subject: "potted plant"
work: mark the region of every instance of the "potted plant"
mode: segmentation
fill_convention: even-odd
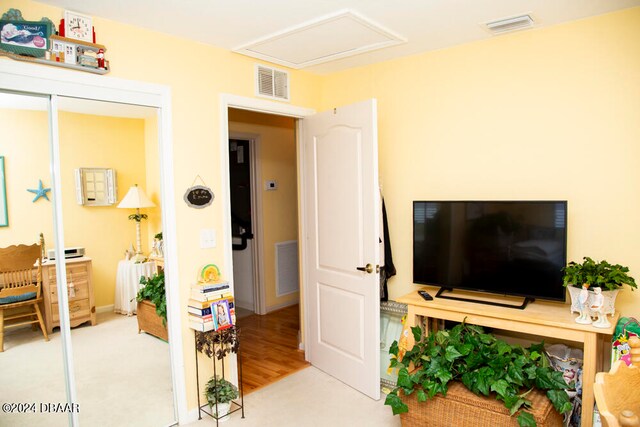
[[[228,414],[230,409],[231,401],[239,397],[237,387],[223,378],[213,377],[207,382],[205,389],[205,393],[207,401],[215,417],[217,417],[219,421],[225,421],[230,418]]]
[[[142,287],[138,292],[136,299],[138,301],[137,308],[137,315],[139,331],[144,331],[168,342],[168,334],[166,326],[167,318],[167,312],[164,273],[161,271],[148,278],[144,276],[139,280]]]
[[[489,396],[493,393],[509,409],[512,416],[518,414],[517,420],[520,426],[529,426],[536,425],[534,416],[530,413],[531,404],[526,395],[534,388],[545,391],[552,404],[561,414],[572,410],[566,390],[569,386],[563,378],[562,373],[551,368],[548,361],[543,354],[543,344],[536,344],[526,348],[510,345],[490,334],[485,334],[482,327],[462,323],[449,330],[443,330],[424,336],[420,327],[411,328],[416,342],[412,349],[407,351],[399,361],[399,344],[394,341],[389,351],[392,356],[390,367],[398,369],[397,387],[387,396],[385,404],[391,406],[394,414],[408,412],[409,408],[403,397],[416,393],[417,402],[425,402],[438,394],[446,395],[450,382],[459,381],[469,390],[477,395]]]
[[[615,301],[617,294],[622,288],[624,284],[628,285],[632,290],[636,289],[637,285],[633,277],[628,275],[629,268],[618,264],[613,265],[604,260],[597,262],[589,257],[584,257],[582,263],[570,262],[567,266],[563,268],[564,275],[563,280],[563,285],[568,288],[571,299],[571,311],[581,313],[585,311],[592,317],[597,315],[589,307],[592,305],[587,302],[594,299],[594,293],[593,289],[597,287],[601,288],[604,299],[602,314],[606,315],[615,313]],[[580,302],[580,295],[583,288],[588,291],[589,295],[586,301]]]

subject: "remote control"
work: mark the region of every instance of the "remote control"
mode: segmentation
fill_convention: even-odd
[[[433,297],[427,292],[423,290],[419,290],[418,293],[424,300],[429,301],[433,300]]]

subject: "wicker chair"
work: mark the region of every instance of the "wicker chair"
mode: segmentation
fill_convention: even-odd
[[[30,246],[25,245],[11,246],[4,248],[0,248],[0,352],[4,351],[4,329],[29,324],[38,324],[46,340],[49,341],[39,305],[43,299],[41,291],[42,276],[41,259],[41,245],[34,244]],[[27,318],[29,320],[5,325],[5,320],[23,319]],[[5,315],[6,310],[23,309],[23,311],[15,312],[10,312]]]
[[[609,373],[601,372],[596,375],[594,390],[595,399],[602,419],[603,426],[607,427],[630,426],[640,426],[640,395],[638,391],[640,387],[640,339],[632,336],[629,340],[632,366],[628,367],[624,361],[616,361]]]

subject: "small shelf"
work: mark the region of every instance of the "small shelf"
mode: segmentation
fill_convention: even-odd
[[[98,69],[79,65],[53,61],[42,58],[38,58],[14,54],[6,51],[0,50],[0,56],[5,56],[15,60],[20,61],[41,64],[62,68],[70,69],[103,75],[109,73],[110,70],[106,69]]]

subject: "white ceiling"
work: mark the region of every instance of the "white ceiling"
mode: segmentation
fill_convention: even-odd
[[[349,10],[406,39],[406,43],[310,66],[306,70],[322,74],[492,37],[479,24],[499,19],[529,13],[534,17],[538,28],[640,5],[640,0],[267,0],[134,0],[38,0],[58,7],[154,30],[233,50],[340,11]],[[99,40],[101,30],[98,25],[96,32]],[[49,17],[56,22],[59,17]],[[335,35],[337,43],[341,36]],[[322,40],[324,48],[327,40]]]

